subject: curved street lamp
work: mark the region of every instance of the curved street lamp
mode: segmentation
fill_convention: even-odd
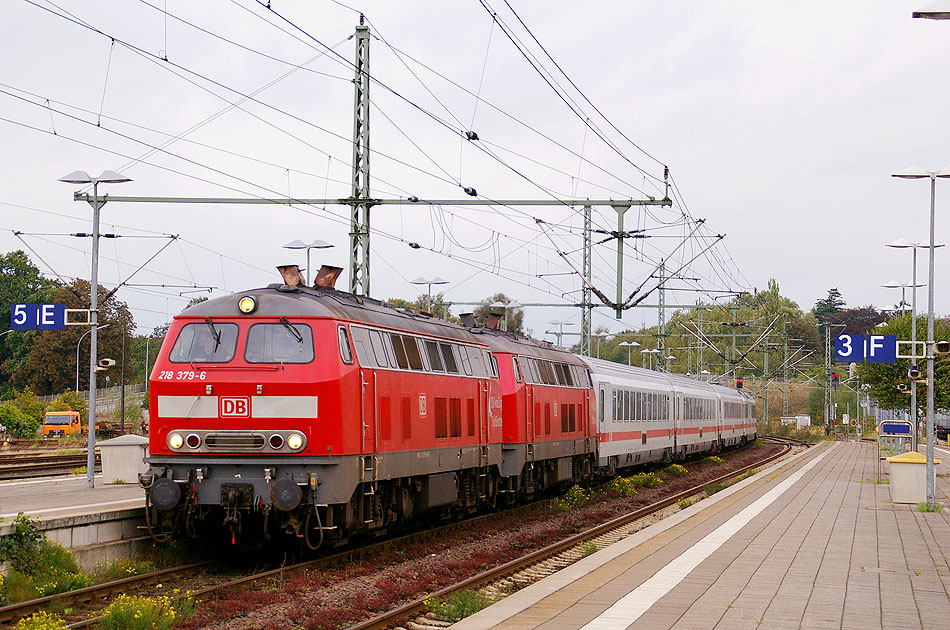
[[[76,356],[76,380],[75,391],[78,392],[79,390],[79,355],[80,347],[81,343],[86,336],[92,332],[92,328],[81,335],[77,343]],[[111,324],[104,324],[106,325],[99,326],[99,331],[106,328]]]
[[[438,285],[448,284],[450,282],[438,276],[431,279],[429,279],[422,277],[418,277],[410,282],[410,284],[419,285],[427,285],[427,298],[426,311],[431,314],[432,307],[431,304],[431,287],[433,284]]]
[[[310,250],[317,248],[321,249],[335,247],[331,244],[319,239],[314,240],[310,243],[305,243],[299,239],[297,239],[282,246],[283,248],[294,249],[306,249],[306,281],[308,288],[310,285]]]
[[[85,171],[75,171],[60,178],[61,182],[76,184],[93,184],[93,200],[86,199],[93,207],[92,226],[92,238],[89,321],[90,325],[90,370],[87,460],[87,486],[94,489],[95,457],[96,392],[95,378],[97,363],[98,339],[97,333],[98,323],[98,269],[100,212],[108,197],[100,199],[98,195],[98,183],[125,183],[133,180],[112,170],[104,170],[99,177],[92,177]]]
[[[927,424],[927,460],[926,481],[927,503],[929,508],[933,509],[935,500],[934,467],[934,316],[934,263],[935,241],[934,229],[935,223],[935,186],[937,178],[950,178],[950,167],[935,171],[928,171],[919,166],[913,165],[891,176],[904,179],[930,179],[931,188],[928,289],[928,316],[926,349],[927,369],[927,400],[926,404]]]
[[[618,345],[627,347],[628,351],[628,366],[632,365],[631,360],[631,349],[635,347],[640,347],[641,345],[640,343],[633,341],[621,341]]]

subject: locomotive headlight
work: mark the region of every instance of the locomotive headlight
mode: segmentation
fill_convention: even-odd
[[[171,433],[168,437],[168,442],[169,446],[173,449],[180,449],[184,442],[183,436],[178,433]]]
[[[246,314],[250,314],[256,309],[257,305],[256,301],[253,297],[249,296],[245,296],[240,299],[239,304],[239,309],[242,313]]]
[[[292,450],[296,450],[300,449],[303,445],[303,436],[294,432],[293,434],[289,435],[287,439],[287,446]]]

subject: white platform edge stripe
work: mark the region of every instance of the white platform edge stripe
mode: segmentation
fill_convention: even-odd
[[[689,548],[646,581],[622,598],[596,618],[583,626],[581,630],[619,630],[628,627],[688,576],[699,564],[717,550],[734,535],[802,478],[805,474],[832,452],[833,447],[811,460],[772,489]]]
[[[629,536],[571,565],[544,579],[514,593],[497,603],[454,624],[452,630],[472,630],[490,628],[526,610],[544,598],[571,584],[615,558],[642,544],[687,519],[752,484],[758,482],[779,470],[793,465],[801,459],[815,455],[816,450],[827,447],[821,444],[773,464],[756,475],[747,478],[683,510]]]

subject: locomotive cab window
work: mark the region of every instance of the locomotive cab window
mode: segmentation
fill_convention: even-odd
[[[353,358],[346,329],[341,325],[338,329],[339,340],[341,356],[341,360],[346,364],[353,364]]]
[[[245,353],[245,360],[249,363],[311,363],[314,358],[314,348],[311,328],[305,324],[293,324],[288,321],[283,321],[279,323],[267,323],[255,324],[249,329]]]
[[[210,319],[206,322],[189,323],[183,326],[169,355],[169,361],[175,363],[222,363],[231,361],[234,357],[238,332],[238,325],[231,323],[213,323]]]

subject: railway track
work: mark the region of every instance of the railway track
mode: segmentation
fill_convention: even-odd
[[[16,479],[47,475],[66,474],[85,466],[87,462],[87,454],[48,454],[30,455],[18,454],[0,455],[0,480]],[[98,453],[96,459],[97,471],[101,465]]]
[[[520,584],[527,578],[518,574],[526,571],[542,577],[579,559],[576,549],[578,545],[593,540],[600,547],[624,536],[623,528],[674,505],[680,500],[703,492],[703,487],[711,483],[721,483],[788,453],[796,441],[774,438],[782,441],[787,447],[779,453],[691,488],[631,513],[571,537],[427,596],[443,598],[456,591],[483,588],[492,583],[508,579]],[[309,570],[321,570],[372,557],[386,550],[404,548],[416,543],[477,527],[484,523],[515,518],[538,508],[536,503],[516,507],[506,511],[477,516],[465,520],[351,549],[318,558],[236,578],[224,576],[219,582],[197,589],[190,589],[187,596],[199,602],[215,597],[218,592],[263,581],[279,579],[294,572]],[[187,579],[189,575],[214,567],[214,561],[207,561],[140,575],[0,608],[0,625],[10,624],[39,610],[75,608],[72,618],[86,614],[94,614],[95,607],[105,601],[112,595],[146,588],[157,583],[171,584],[177,579]],[[418,599],[385,614],[351,627],[363,629],[392,627],[399,620],[421,616],[425,609],[424,599]],[[69,623],[69,629],[94,627],[100,617],[88,617]],[[215,576],[201,575],[204,582],[214,582]]]
[[[704,487],[712,483],[723,483],[748,471],[786,455],[796,446],[809,445],[803,441],[771,436],[761,436],[765,440],[783,442],[786,447],[783,451],[699,485],[555,543],[502,565],[408,603],[379,616],[351,626],[349,630],[382,630],[395,627],[406,620],[411,620],[414,628],[444,627],[444,622],[433,623],[426,613],[426,600],[445,599],[453,593],[468,590],[481,590],[490,593],[504,593],[509,591],[511,584],[521,588],[539,580],[575,562],[584,555],[577,548],[586,542],[594,542],[599,549],[627,535],[627,529],[636,526],[637,521],[658,513],[682,500],[704,492]]]

